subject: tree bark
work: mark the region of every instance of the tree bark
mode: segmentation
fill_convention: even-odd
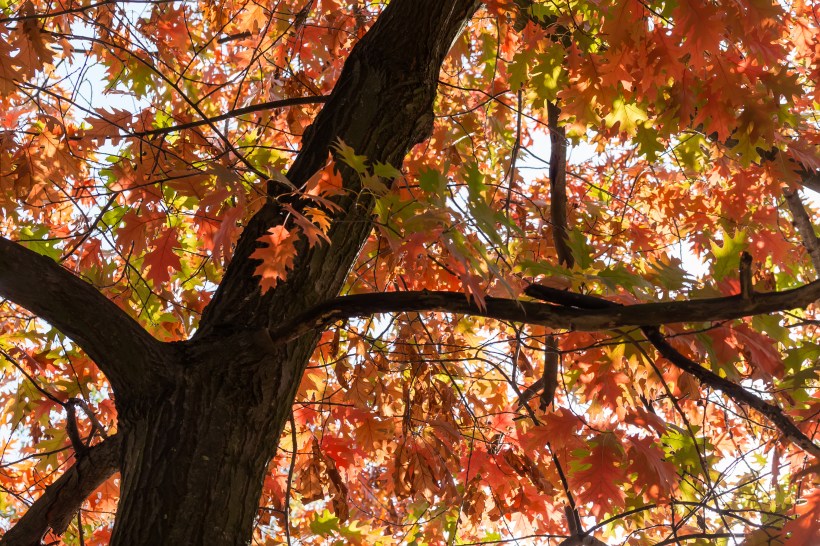
[[[270,200],[245,228],[230,265],[192,341],[161,345],[99,293],[50,261],[0,238],[0,294],[44,317],[89,352],[112,382],[119,415],[121,494],[111,545],[234,545],[250,543],[264,477],[291,408],[298,383],[314,349],[324,317],[310,314],[330,300],[330,311],[350,316],[356,305],[334,307],[349,270],[372,227],[373,195],[360,191],[358,178],[343,169],[345,195],[336,201],[342,210],[333,220],[329,244],[308,248],[304,241],[289,279],[263,295],[254,274],[257,263],[250,259],[260,236],[284,219],[282,200],[299,207],[299,201],[283,196]],[[480,4],[477,0],[393,0],[351,53],[334,90],[303,140],[303,148],[286,176],[298,188],[324,165],[333,144],[340,139],[370,161],[399,165],[412,146],[428,137],[433,121],[432,109],[441,63],[458,33]],[[562,310],[524,304],[524,320],[536,315],[567,322],[569,327],[589,313],[582,310]],[[750,301],[737,302],[737,316],[784,306],[777,296],[757,295]],[[589,328],[599,329],[635,320],[628,309],[597,313]],[[466,300],[433,294],[447,311],[480,312]],[[286,332],[270,337],[302,315],[315,322],[295,337]],[[711,318],[714,302],[696,302],[685,308],[695,317]],[[641,325],[650,311],[667,321],[670,303],[641,309]],[[820,294],[820,284],[810,284],[789,294],[795,298]],[[499,313],[522,313],[511,308],[518,303],[498,303]]]
[[[160,367],[165,373],[153,380],[154,391],[119,408],[119,427],[123,436],[121,493],[111,545],[234,545],[250,543],[264,477],[291,409],[298,383],[319,338],[316,330],[294,340],[271,340],[268,328],[339,294],[348,272],[372,226],[373,196],[360,190],[358,178],[343,170],[345,195],[336,202],[341,208],[330,230],[330,244],[309,248],[302,242],[296,264],[288,280],[262,296],[254,271],[257,263],[249,258],[260,235],[284,219],[279,203],[272,199],[251,221],[243,233],[227,272],[192,341],[175,344]],[[453,41],[480,4],[475,0],[393,0],[351,53],[334,90],[303,141],[303,147],[287,177],[298,188],[325,164],[332,145],[340,139],[371,161],[399,165],[413,144],[423,141],[432,129],[434,100],[440,66]]]
[[[119,468],[121,435],[116,435],[92,447],[70,468],[52,484],[47,489],[45,493],[35,501],[25,514],[0,540],[0,546],[38,546],[49,529],[53,529],[55,533],[60,534],[67,528],[71,520],[87,497],[107,479],[111,477]]]
[[[265,331],[239,334],[215,343],[182,343],[177,348],[178,379],[157,390],[156,396],[119,420],[123,435],[121,496],[111,544],[144,545],[182,544],[191,545],[234,545],[250,543],[262,487],[269,461],[275,453],[279,434],[291,411],[291,404],[301,373],[300,362],[293,364],[284,346],[274,347]]]

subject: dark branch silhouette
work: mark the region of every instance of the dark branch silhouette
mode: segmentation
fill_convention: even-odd
[[[31,546],[40,545],[42,539],[51,528],[58,535],[63,533],[87,497],[106,480],[119,470],[121,436],[115,435],[88,449],[82,457],[59,478],[46,488],[45,492],[32,504],[21,519],[0,538],[0,546]]]
[[[145,385],[145,362],[160,362],[160,358],[150,359],[146,356],[163,352],[163,344],[155,339],[124,311],[98,291],[95,287],[79,278],[50,259],[6,238],[0,237],[0,296],[21,306],[47,321],[79,345],[97,364],[110,380],[115,390],[125,391]]]

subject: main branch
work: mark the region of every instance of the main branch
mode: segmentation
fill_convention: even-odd
[[[269,332],[275,342],[289,341],[343,319],[380,313],[435,311],[474,315],[503,320],[545,325],[554,328],[577,330],[598,330],[629,326],[637,326],[662,355],[683,370],[697,377],[701,382],[723,392],[737,402],[746,404],[765,415],[787,438],[809,453],[820,459],[820,447],[815,444],[777,407],[748,392],[740,386],[719,376],[676,351],[661,335],[658,326],[671,323],[726,320],[806,306],[820,298],[820,280],[801,287],[786,291],[752,295],[624,306],[599,298],[581,295],[536,285],[528,286],[527,295],[550,302],[546,304],[487,297],[484,306],[468,300],[462,293],[415,291],[355,295],[339,297],[317,306],[288,324]]]
[[[50,259],[34,252],[13,241],[0,237],[0,296],[21,306],[47,321],[74,341],[93,359],[111,382],[118,394],[124,394],[128,389],[142,385],[145,381],[144,362],[161,362],[159,355],[163,346],[120,308],[96,289]],[[149,358],[153,354],[158,358]]]
[[[372,27],[353,48],[327,102],[303,136],[302,147],[287,174],[288,181],[300,188],[315,172],[324,167],[334,144],[340,140],[373,163],[387,163],[399,167],[410,148],[426,139],[433,130],[433,108],[441,64],[453,42],[481,3],[477,0],[392,0]],[[212,300],[203,313],[197,338],[205,337],[217,331],[253,329],[283,322],[296,309],[307,309],[338,294],[350,267],[372,227],[373,194],[361,191],[360,179],[348,169],[342,169],[344,195],[335,199],[338,210],[328,234],[331,243],[307,248],[303,241],[292,271],[287,280],[263,296],[255,272],[258,262],[250,258],[258,245],[258,240],[272,226],[285,221],[286,213],[274,199],[259,211],[246,227],[235,249],[233,258]],[[269,193],[275,197],[275,187],[269,187]],[[290,197],[278,196],[281,201]]]
[[[290,340],[343,319],[380,313],[436,311],[465,314],[510,321],[538,324],[560,329],[594,331],[630,326],[656,326],[673,323],[726,320],[805,307],[820,298],[820,281],[815,281],[801,287],[789,290],[754,295],[745,299],[739,295],[727,297],[653,303],[592,309],[582,309],[577,306],[548,304],[499,298],[487,297],[483,307],[467,299],[463,293],[442,291],[413,291],[361,294],[338,297],[318,305],[284,325],[271,330],[272,339],[279,341]]]

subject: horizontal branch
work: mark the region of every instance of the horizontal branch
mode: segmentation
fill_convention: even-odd
[[[299,105],[319,104],[326,103],[329,98],[328,94],[319,96],[295,97],[265,102],[231,110],[220,115],[167,127],[153,129],[141,131],[130,132],[129,136],[141,137],[146,136],[157,136],[167,134],[174,132],[198,127],[256,112]]]
[[[642,304],[626,306],[598,298],[535,285],[528,287],[527,294],[551,303],[537,303],[487,297],[483,308],[468,300],[464,294],[452,292],[394,292],[345,296],[336,298],[314,308],[283,327],[270,331],[273,341],[289,341],[315,329],[322,328],[343,319],[380,313],[435,311],[465,314],[572,330],[599,330],[630,326],[638,327],[661,354],[681,369],[695,376],[702,382],[725,393],[736,402],[748,405],[766,416],[788,439],[820,459],[820,450],[778,407],[768,403],[727,379],[721,377],[679,353],[665,341],[658,328],[661,324],[725,320],[804,307],[820,298],[820,280],[799,288],[780,292],[695,300]]]
[[[118,470],[120,454],[120,436],[115,435],[92,447],[56,481],[47,487],[43,495],[34,502],[20,520],[0,538],[0,546],[28,546],[39,545],[50,528],[58,535],[63,533],[87,497],[98,487]]]
[[[47,257],[38,254],[13,241],[0,237],[0,296],[19,305],[45,320],[70,338],[92,358],[107,377],[118,394],[125,395],[130,388],[146,383],[146,371],[141,363],[163,361],[159,354],[164,345],[155,339],[132,318],[90,284],[82,280]]]
[[[764,415],[785,437],[802,449],[820,459],[820,448],[796,426],[780,407],[765,401],[737,384],[715,373],[682,354],[666,341],[658,326],[640,325],[640,329],[646,338],[662,356],[679,368],[697,378],[701,383],[724,393],[736,403],[747,405]],[[539,285],[529,285],[525,291],[528,295],[550,303],[575,307],[583,309],[609,309],[622,307],[620,304],[590,295],[577,294]],[[753,293],[749,290],[744,297],[754,297]],[[745,269],[741,258],[741,272]]]
[[[314,307],[283,326],[271,330],[271,337],[276,341],[291,340],[344,319],[381,313],[435,311],[479,316],[501,320],[541,325],[569,330],[596,331],[629,326],[657,326],[674,323],[726,320],[805,307],[820,298],[820,281],[815,281],[801,287],[784,291],[753,295],[745,299],[739,296],[653,303],[592,309],[573,308],[570,304],[556,305],[499,298],[487,297],[483,307],[467,299],[463,293],[440,291],[413,291],[361,294],[337,297]]]

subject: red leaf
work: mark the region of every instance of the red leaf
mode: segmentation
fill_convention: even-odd
[[[581,460],[584,469],[575,473],[571,478],[576,487],[584,486],[577,496],[581,501],[592,503],[591,511],[598,519],[605,513],[611,513],[612,506],[623,506],[625,495],[622,485],[625,480],[625,472],[622,466],[623,460],[623,448],[615,435],[611,433],[603,433],[593,442],[590,454]]]
[[[165,230],[162,234],[156,241],[153,250],[146,254],[143,263],[143,269],[149,269],[145,274],[146,278],[152,281],[155,286],[167,282],[170,278],[169,270],[178,270],[182,267],[180,259],[173,251],[174,247],[179,246],[178,232],[178,228],[170,228]]]
[[[664,453],[661,447],[653,442],[651,438],[645,438],[629,437],[631,445],[629,452],[631,462],[629,470],[637,474],[636,485],[643,490],[650,500],[659,500],[667,498],[669,493],[676,483],[677,473],[674,465],[664,459]]]
[[[541,425],[532,427],[524,433],[518,435],[519,444],[526,454],[535,451],[545,452],[548,441],[555,450],[570,450],[584,446],[577,433],[578,429],[582,423],[579,418],[566,409],[562,408],[544,416]]]
[[[99,108],[95,110],[99,117],[89,117],[86,121],[91,127],[84,132],[84,137],[94,140],[99,144],[103,144],[106,139],[110,139],[113,145],[117,145],[122,138],[120,134],[121,131],[128,131],[132,122],[132,114],[128,111],[116,108],[112,108],[110,113],[103,108]]]
[[[753,331],[747,326],[742,324],[732,327],[735,334],[739,349],[749,363],[757,370],[762,371],[767,379],[776,376],[782,375],[783,371],[783,364],[779,353],[775,347],[776,342],[764,334]]]

